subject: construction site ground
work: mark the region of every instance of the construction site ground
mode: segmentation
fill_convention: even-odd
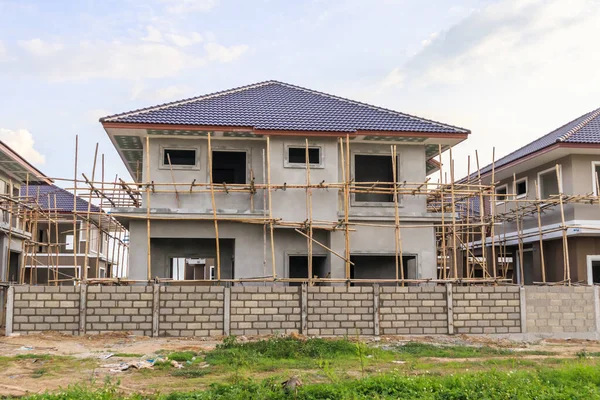
[[[90,336],[70,336],[53,333],[7,337],[0,338],[0,395],[18,397],[60,390],[71,385],[101,386],[108,381],[116,383],[123,394],[148,394],[197,391],[205,389],[212,383],[231,383],[240,379],[262,380],[273,377],[284,380],[296,375],[305,383],[324,383],[337,379],[356,379],[369,375],[390,372],[412,375],[433,374],[441,375],[474,371],[507,371],[567,365],[571,363],[600,364],[600,342],[583,340],[542,340],[532,343],[516,342],[499,338],[456,336],[426,336],[367,338],[347,338],[347,342],[360,344],[355,355],[331,359],[309,359],[271,360],[252,359],[243,364],[236,356],[230,363],[211,364],[206,356],[224,339],[204,340],[196,338],[154,338],[133,336],[126,333]],[[149,368],[138,369],[134,367],[119,371],[119,366],[132,365],[139,362],[143,367],[157,358],[166,361]],[[237,343],[247,343],[266,338],[236,338]],[[389,353],[371,353],[372,349],[393,350]],[[194,358],[185,360],[192,353]]]

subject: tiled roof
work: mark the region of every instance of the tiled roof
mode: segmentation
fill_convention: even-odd
[[[375,131],[465,134],[468,130],[371,105],[276,81],[267,81],[242,87],[102,118],[100,122],[113,122],[130,123],[244,127],[260,130],[283,130],[340,132]]]
[[[66,190],[55,185],[43,184],[30,184],[29,186],[25,185],[21,186],[20,195],[23,196],[28,196],[33,202],[37,202],[41,208],[45,210],[50,209],[58,209],[58,212],[72,212],[74,195]],[[79,197],[77,197],[76,205],[79,212],[87,212],[89,202]],[[92,203],[91,208],[91,212],[99,212],[100,208]],[[56,205],[55,202],[55,195],[56,197]]]
[[[528,144],[501,158],[495,162],[495,168],[498,168],[557,143],[600,144],[600,108],[589,112]],[[492,163],[481,170],[482,175],[492,170]]]

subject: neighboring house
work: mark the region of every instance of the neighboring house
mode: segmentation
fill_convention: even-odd
[[[425,182],[427,174],[438,165],[431,159],[438,154],[439,145],[445,150],[467,138],[469,130],[275,81],[268,81],[230,90],[102,118],[101,123],[136,182],[179,183],[177,195],[157,191],[150,195],[152,220],[149,241],[146,220],[146,198],[140,208],[116,208],[112,210],[130,231],[130,279],[147,279],[148,251],[151,256],[151,277],[181,279],[176,267],[180,259],[216,258],[215,233],[210,193],[190,193],[190,183],[209,183],[207,135],[211,135],[213,181],[221,188],[223,182],[235,184],[265,183],[266,138],[270,137],[271,181],[275,184],[301,185],[306,183],[306,157],[310,166],[311,182],[343,182],[339,138],[350,137],[350,174],[354,182],[390,182],[394,180],[392,172],[391,143],[397,145],[398,182]],[[235,220],[262,219],[267,215],[264,190],[257,193],[216,193],[217,214],[229,220],[218,222],[222,279],[272,276],[270,240],[264,236],[263,224],[240,223]],[[394,195],[372,193],[352,194],[349,209],[349,222],[368,223],[372,226],[352,226],[350,240],[352,268],[349,276],[356,279],[395,278]],[[425,196],[405,196],[399,198],[401,223],[410,226],[401,229],[404,273],[406,278],[436,278],[436,248],[433,224],[440,216],[427,212]],[[307,239],[292,228],[277,224],[274,232],[276,275],[285,278],[308,278]],[[272,191],[272,216],[279,221],[307,221],[306,192],[302,188]],[[336,222],[343,219],[344,211],[341,190],[331,188],[312,190],[313,220]],[[345,261],[317,245],[313,245],[313,276],[345,279]],[[314,238],[341,255],[345,250],[344,229],[319,229],[315,227]],[[148,181],[146,161],[149,152],[150,161]],[[211,276],[205,270],[194,276]],[[305,147],[306,138],[309,142],[308,158]]]
[[[600,172],[600,109],[596,109],[568,123],[496,161],[494,167],[496,200],[494,205],[486,200],[484,212],[488,216],[495,210],[496,216],[515,210],[515,204],[525,207],[525,200],[550,199],[561,192],[565,195],[579,195],[598,194],[597,176]],[[543,242],[541,246],[537,213],[530,213],[520,217],[520,224],[518,228],[515,220],[517,213],[513,212],[512,221],[496,224],[495,235],[497,262],[497,276],[505,276],[517,283],[521,283],[519,241],[520,235],[523,243],[523,275],[525,284],[542,281],[542,259],[539,247],[543,247],[546,282],[558,282],[564,280],[565,266],[563,259],[562,218],[559,205],[544,207],[540,215]],[[566,202],[564,209],[571,282],[600,283],[600,208],[597,204]],[[492,164],[481,170],[483,184],[490,185],[492,178]],[[487,268],[492,274],[491,251],[491,237],[487,236]],[[480,248],[474,254],[482,257]]]
[[[23,261],[24,242],[32,237],[25,229],[22,219],[17,215],[20,210],[18,206],[19,198],[19,191],[22,185],[28,182],[51,183],[50,179],[37,169],[4,143],[0,141],[0,201],[1,205],[0,218],[0,326],[3,322],[5,303],[5,296],[2,286],[18,281]]]
[[[100,215],[100,208],[79,197],[76,200],[76,209],[79,214],[76,223],[76,231],[74,236],[73,216],[75,196],[66,190],[51,184],[41,183],[22,186],[20,193],[23,199],[28,199],[31,204],[38,206],[41,211],[51,218],[52,222],[46,217],[40,217],[38,222],[31,228],[35,235],[33,239],[38,245],[29,247],[24,261],[25,267],[25,283],[36,284],[53,284],[57,281],[62,284],[74,284],[73,277],[82,278],[83,265],[85,265],[87,248],[87,260],[88,278],[103,278],[109,276],[114,264],[107,240],[108,216],[102,213],[102,232],[97,226]],[[88,207],[91,212],[90,217],[91,223],[87,221],[87,215]],[[86,241],[89,233],[89,245],[86,246]]]

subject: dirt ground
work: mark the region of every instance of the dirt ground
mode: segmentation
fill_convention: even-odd
[[[114,380],[119,380],[121,390],[141,393],[148,389],[150,381],[156,378],[136,370],[116,373],[102,366],[126,361],[139,360],[146,356],[151,357],[159,351],[180,351],[191,350],[197,352],[212,350],[220,340],[201,340],[197,338],[154,338],[135,336],[125,333],[89,336],[70,336],[53,333],[45,333],[36,335],[4,337],[0,337],[0,356],[5,360],[0,366],[0,396],[19,396],[53,390],[73,384],[80,383],[103,382],[107,376]],[[503,339],[457,335],[458,336],[433,336],[383,337],[379,340],[366,338],[365,342],[375,342],[379,345],[392,344],[413,341],[445,345],[479,346],[528,351],[545,351],[553,353],[552,358],[575,358],[583,349],[587,352],[600,352],[600,342],[583,340],[544,340],[534,343],[515,342]],[[538,359],[547,357],[543,355],[524,355],[523,358]],[[45,359],[37,355],[64,356],[71,356],[63,359],[59,357]],[[449,360],[441,358],[430,358],[429,361],[442,362]],[[41,376],[36,376],[36,370],[49,371]],[[7,357],[27,357],[7,362]],[[455,359],[454,362],[466,362],[472,359]],[[62,371],[58,374],[52,373],[52,368]],[[109,359],[102,359],[108,354],[113,354]],[[174,388],[183,388],[174,382]]]

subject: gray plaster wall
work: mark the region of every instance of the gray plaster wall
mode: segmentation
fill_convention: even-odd
[[[189,194],[189,185],[195,179],[197,183],[209,181],[207,138],[150,138],[150,180],[156,183],[190,182],[178,187],[178,195],[158,193],[167,186],[155,186],[156,193],[151,195],[150,204],[153,214],[177,215],[179,219],[171,221],[151,221],[151,239],[174,239],[171,245],[159,244],[151,250],[152,276],[166,277],[168,273],[168,256],[174,252],[188,251],[175,239],[214,239],[214,224],[210,220],[202,221],[182,220],[183,215],[212,217],[212,205],[209,193]],[[235,266],[233,274],[225,273],[222,277],[246,278],[272,275],[270,239],[267,233],[266,264],[263,231],[263,226],[237,223],[221,222],[219,226],[219,237],[234,244],[233,249],[228,245],[222,249],[223,272],[232,258]],[[278,136],[270,139],[271,182],[275,184],[302,185],[306,183],[306,167],[289,165],[287,158],[287,148],[291,146],[304,147],[307,139],[288,136]],[[433,227],[402,229],[402,246],[405,253],[416,257],[417,278],[434,278],[436,274],[436,253]],[[310,168],[310,180],[312,184],[341,182],[343,174],[338,138],[309,138],[308,145],[321,148],[321,164]],[[394,228],[357,226],[349,237],[353,254],[396,254]],[[262,183],[265,161],[263,155],[266,148],[266,139],[238,139],[232,140],[216,139],[211,142],[213,150],[221,149],[245,151],[247,155],[247,183],[253,176],[256,183]],[[147,279],[147,228],[144,220],[123,218],[130,231],[129,278],[136,279]],[[305,189],[290,189],[272,191],[273,217],[285,221],[305,221],[308,217]],[[275,227],[275,259],[277,276],[288,277],[288,255],[308,255],[307,240],[289,228]],[[246,193],[216,194],[216,207],[219,214],[232,216],[240,214],[262,216],[264,212],[264,193],[260,189],[252,198]],[[399,181],[420,182],[425,181],[426,149],[422,144],[397,145]],[[313,220],[335,221],[343,216],[343,198],[338,188],[312,189]],[[352,195],[349,220],[392,224],[394,217],[394,203],[356,203]],[[422,196],[405,195],[400,198],[400,223],[427,224],[437,218],[426,212],[426,199]],[[164,148],[197,149],[197,166],[186,168],[171,168],[162,164],[162,152]],[[355,176],[354,158],[356,154],[391,156],[390,144],[376,143],[350,143],[351,179]],[[327,255],[326,270],[334,278],[345,277],[344,260],[330,254],[320,246],[313,244],[313,255]],[[345,250],[344,232],[327,232],[315,230],[315,239],[342,255]],[[147,180],[146,169],[142,168],[142,179]],[[214,254],[214,247],[208,246],[205,250]],[[139,216],[144,217],[143,210],[137,210]]]

